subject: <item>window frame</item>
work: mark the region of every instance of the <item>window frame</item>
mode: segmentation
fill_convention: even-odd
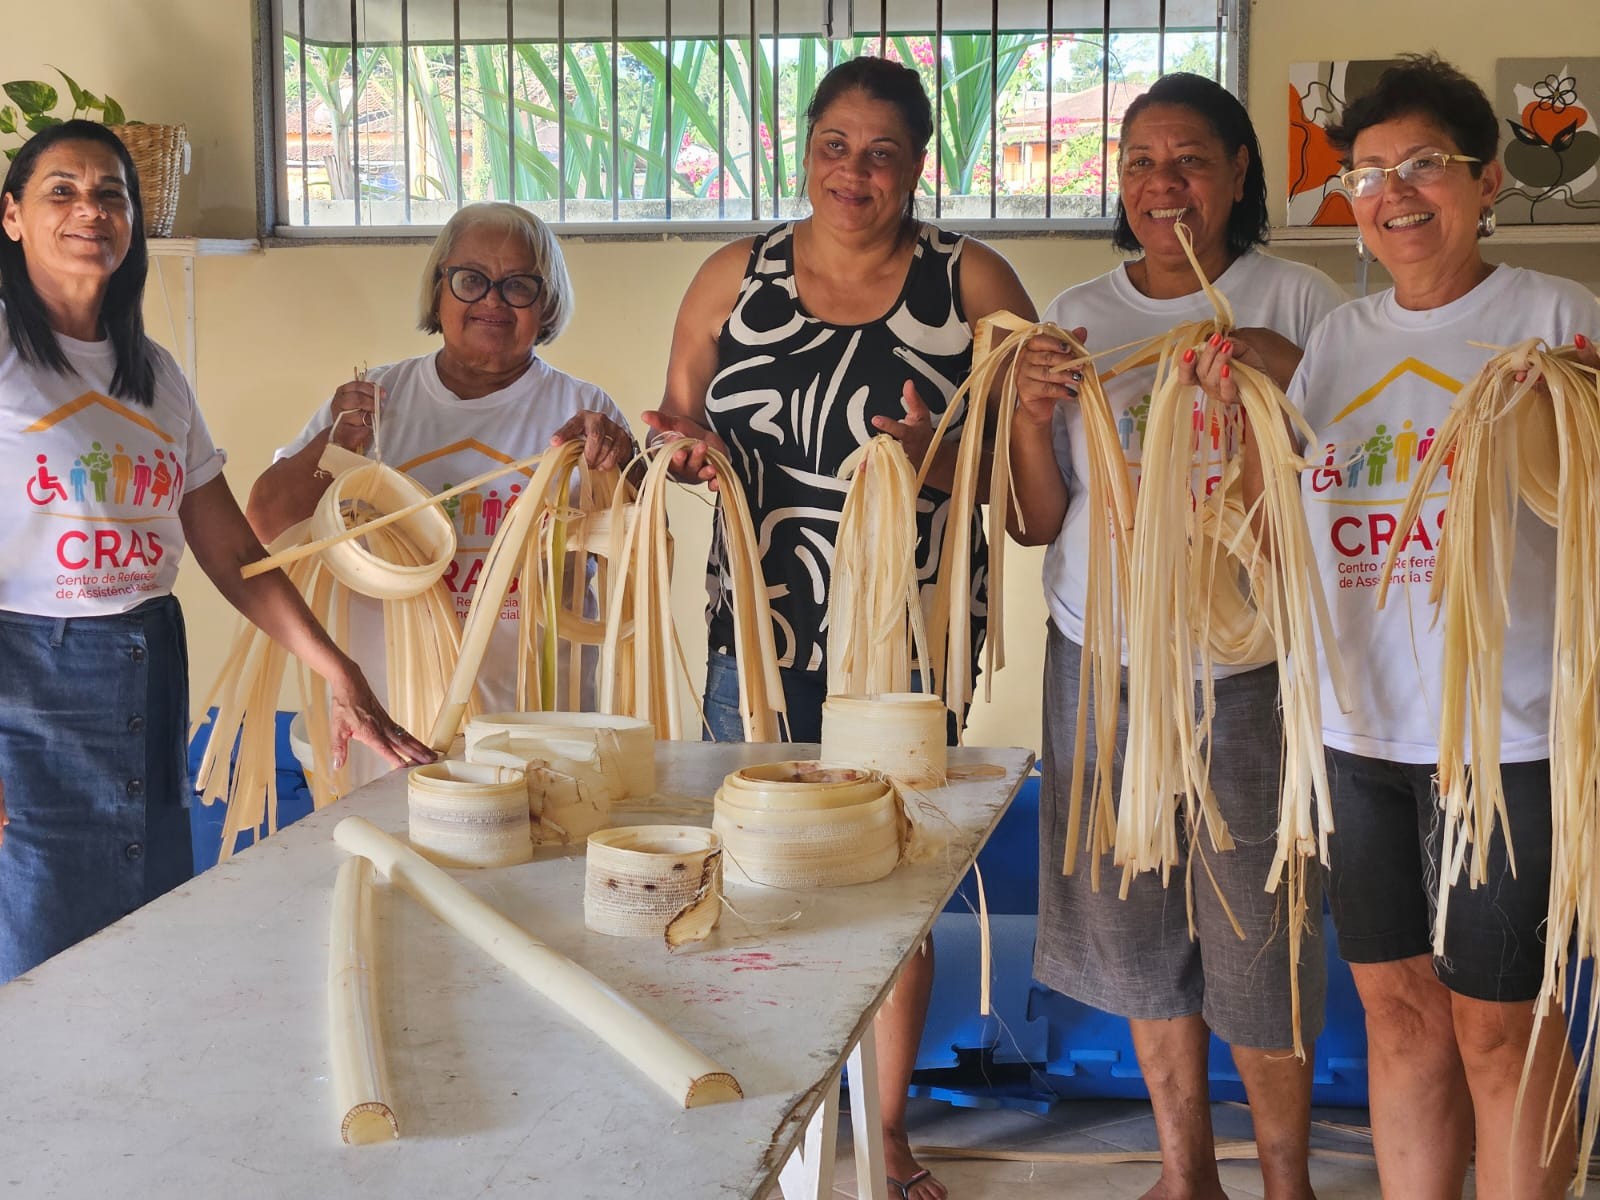
[[[433,242],[443,223],[365,224],[293,224],[283,219],[288,209],[288,141],[285,117],[283,5],[298,0],[255,0],[253,72],[255,116],[258,236],[264,246],[347,244],[409,244]],[[785,218],[769,214],[737,219],[637,219],[616,217],[608,221],[549,220],[557,235],[599,241],[727,240],[764,231]],[[1101,239],[1115,226],[1114,210],[1099,217],[1073,217],[1054,214],[1043,217],[961,217],[927,211],[924,197],[919,197],[919,215],[951,231],[978,235],[1049,236]],[[1249,3],[1245,0],[1215,0],[1218,46],[1223,59],[1219,82],[1248,107]],[[936,181],[942,174],[941,106],[936,99],[934,141],[929,151]],[[759,170],[752,175],[750,204],[764,208],[776,198],[763,193]],[[878,8],[878,37],[887,37],[888,0],[866,0],[867,6]],[[994,118],[999,114],[991,107],[990,159],[1001,153]],[[1167,0],[1157,0],[1160,43],[1166,38]],[[1118,32],[1110,23],[1115,0],[1102,0],[1103,30]],[[934,0],[937,16],[934,37],[941,37],[944,0]],[[1057,32],[1053,25],[1054,0],[1045,0],[1049,37]],[[995,212],[998,178],[991,162],[991,212]],[[1102,119],[1102,152],[1109,172],[1107,121]],[[992,0],[991,37],[998,24],[999,0]],[[1046,146],[1051,142],[1050,121],[1046,119]],[[564,128],[566,105],[559,110]],[[991,106],[998,103],[998,94],[991,94]],[[1046,187],[1047,212],[1052,195]],[[778,34],[758,34],[763,41]],[[1104,104],[1109,107],[1109,84]]]

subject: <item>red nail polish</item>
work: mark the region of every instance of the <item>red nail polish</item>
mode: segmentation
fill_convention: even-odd
[[[1222,339],[1220,334],[1214,333],[1209,340],[1209,344],[1213,347],[1217,347],[1220,343]]]
[[[1576,347],[1580,349],[1587,349],[1589,345],[1589,339],[1581,334],[1577,334],[1574,340]]]
[[[1221,350],[1224,354],[1231,354],[1233,346],[1230,340],[1222,345]]]
[[[1225,363],[1221,366],[1220,377],[1223,379],[1228,379],[1231,373],[1229,365]]]
[[[1195,361],[1196,353],[1194,348],[1186,349],[1183,355],[1183,361],[1187,364],[1191,364]]]

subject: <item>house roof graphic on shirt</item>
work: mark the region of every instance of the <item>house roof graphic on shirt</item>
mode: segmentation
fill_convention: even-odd
[[[1453,394],[1460,391],[1462,384],[1447,374],[1414,357],[1407,357],[1397,364],[1372,386],[1359,394],[1343,409],[1333,417],[1329,424],[1337,424],[1378,397],[1390,386],[1406,375],[1415,375]]]
[[[474,451],[493,461],[509,466],[519,460],[489,446],[475,438],[466,438],[428,452],[399,465],[397,469],[404,472],[409,472],[427,463],[465,451]],[[530,478],[533,474],[532,468],[521,468],[519,473]]]
[[[111,398],[97,392],[89,391],[40,418],[24,429],[24,433],[46,432],[91,407],[97,405],[134,424],[154,434],[164,442],[172,445],[176,439],[147,416]]]

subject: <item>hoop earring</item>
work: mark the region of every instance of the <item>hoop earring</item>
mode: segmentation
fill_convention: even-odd
[[[1477,233],[1480,240],[1492,237],[1496,231],[1497,223],[1496,214],[1492,208],[1487,208],[1482,211],[1477,224]]]

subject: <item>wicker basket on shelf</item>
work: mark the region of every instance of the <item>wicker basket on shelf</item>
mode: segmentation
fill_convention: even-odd
[[[164,238],[172,235],[178,200],[180,179],[185,170],[187,134],[185,125],[121,124],[108,127],[126,146],[137,170],[145,214],[145,231],[147,236]]]

